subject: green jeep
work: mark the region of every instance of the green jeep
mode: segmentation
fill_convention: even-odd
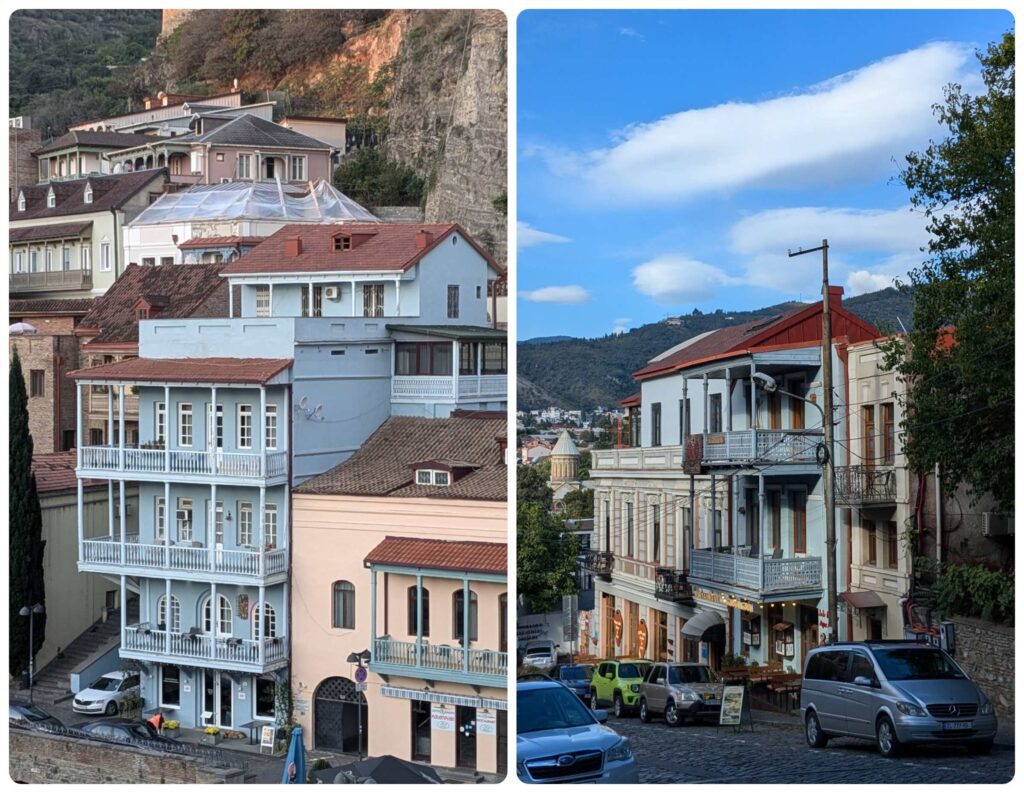
[[[603,660],[593,675],[591,681],[591,704],[594,709],[611,706],[616,717],[621,717],[635,710],[638,704],[640,686],[651,666],[651,661],[640,659]]]

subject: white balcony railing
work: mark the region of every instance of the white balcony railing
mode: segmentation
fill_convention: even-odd
[[[147,624],[127,625],[122,635],[121,651],[142,654],[157,659],[173,659],[184,658],[243,667],[260,667],[286,659],[287,637],[275,637],[257,640],[218,636],[215,642],[213,635],[186,632],[179,633],[156,629]],[[261,643],[263,647],[263,658],[259,658]]]
[[[139,543],[136,535],[124,544],[122,558],[122,546],[118,538],[91,539],[83,541],[82,564],[120,566],[156,571],[225,574],[256,577],[260,576],[260,554],[258,550],[208,548],[185,545],[172,545]],[[287,550],[283,548],[265,550],[262,575],[274,575],[287,571]]]
[[[771,592],[817,590],[822,588],[822,560],[818,557],[809,557],[774,559],[763,557],[752,557],[707,549],[694,549],[691,554],[689,578],[736,586],[759,592]]]
[[[413,669],[446,671],[455,673],[466,672],[473,675],[499,676],[503,678],[507,675],[508,653],[486,649],[466,649],[460,646],[432,644],[426,642],[402,641],[384,638],[377,638],[374,643],[374,663],[402,666]]]
[[[494,397],[504,398],[507,394],[507,375],[478,375],[460,376],[458,380],[459,395],[460,399],[465,398]]]
[[[466,400],[482,398],[505,398],[507,394],[507,375],[462,375],[457,378],[450,376],[392,376],[392,400],[423,400],[456,401],[456,386],[458,400]]]
[[[152,474],[169,473],[226,478],[261,478],[284,476],[287,472],[288,454],[284,451],[267,452],[266,454],[233,452],[151,449],[111,446],[86,446],[79,449],[79,465],[82,469],[133,474]]]
[[[636,447],[593,451],[592,470],[610,471],[615,470],[639,471],[666,470],[681,470],[683,458],[683,446],[677,445],[652,447]]]
[[[816,463],[817,448],[822,438],[822,430],[775,430],[755,429],[707,434],[704,438],[702,460],[706,463],[762,462],[777,463]]]

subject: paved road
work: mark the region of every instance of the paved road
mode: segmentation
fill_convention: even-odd
[[[888,760],[879,756],[873,744],[852,739],[833,739],[824,750],[813,750],[807,747],[801,729],[755,723],[755,731],[733,732],[732,728],[717,729],[712,725],[687,725],[674,729],[657,720],[645,725],[636,718],[609,718],[608,725],[629,738],[640,767],[641,783],[796,783],[811,784],[836,783],[1007,783],[1014,777],[1013,748],[996,746],[989,756],[968,756],[965,749],[950,746],[914,748],[904,757]]]

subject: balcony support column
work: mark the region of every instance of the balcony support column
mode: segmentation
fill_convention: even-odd
[[[126,386],[122,383],[119,387],[118,412],[119,457],[119,470],[125,471],[125,443],[126,439],[125,424],[125,406]]]
[[[172,417],[175,417],[175,413],[172,409],[170,398],[170,386],[164,385],[164,415],[166,428],[164,441],[165,449],[165,472],[170,472],[170,460],[171,438],[175,436],[177,429],[176,425],[172,423]]]
[[[726,394],[725,398],[726,406],[726,428],[727,432],[732,432],[733,428],[733,411],[732,406],[733,380],[731,376],[727,374],[726,381]]]
[[[164,487],[164,565],[166,569],[170,569],[170,557],[169,546],[171,502],[170,495],[170,483],[165,480]]]
[[[228,300],[229,318],[233,318],[234,305],[233,296],[233,287],[229,281],[228,292]]]
[[[765,505],[765,478],[763,473],[758,473],[758,488],[759,524],[757,528],[760,537],[761,547],[763,549],[767,548],[765,532],[767,524]],[[759,573],[762,586],[764,581],[764,554],[760,553],[760,568]]]
[[[717,552],[718,546],[718,536],[717,515],[716,511],[717,507],[717,489],[716,476],[713,472],[710,477],[711,481],[711,503],[710,507],[711,513],[711,517],[710,524],[711,528],[712,550]]]
[[[113,390],[114,386],[110,383],[107,387],[108,404],[107,411],[106,443],[108,447],[112,447],[114,443],[114,424],[113,401]]]
[[[468,674],[469,670],[469,659],[471,640],[470,608],[471,596],[469,578],[467,574],[463,578],[463,669],[464,673]]]
[[[78,451],[78,464],[80,468],[82,464],[81,449],[85,444],[83,434],[83,425],[84,421],[83,408],[83,389],[84,387],[82,383],[76,382],[76,426],[75,447]],[[81,513],[81,506],[79,510]]]
[[[165,623],[164,627],[165,633],[165,652],[169,657],[171,653],[171,632],[173,623],[172,621],[171,598],[171,578],[165,578]],[[147,601],[147,609],[148,607],[148,599]]]
[[[704,374],[702,379],[703,389],[703,415],[702,430],[706,442],[706,437],[708,433],[709,405],[709,398],[708,394],[709,386],[709,382],[707,374]]]
[[[265,513],[266,509],[266,486],[261,484],[259,492],[259,502],[258,537],[259,569],[259,574],[261,577],[265,575],[266,565]]]
[[[217,487],[216,483],[211,483],[210,488],[210,497],[209,508],[207,511],[206,544],[209,557],[209,566],[212,573],[216,568],[216,507]]]
[[[84,499],[83,480],[79,477],[76,481],[77,491],[77,516],[78,558],[80,561],[84,560]]]
[[[396,316],[401,316],[400,296],[401,286],[401,279],[396,277],[395,282],[396,304]]]
[[[452,389],[453,400],[457,405],[459,398],[459,372],[460,368],[459,363],[459,342],[456,340],[452,340]]]
[[[422,649],[423,629],[422,574],[417,574],[416,578],[417,594],[417,610],[416,621],[417,628],[416,637],[416,668],[422,667]]]
[[[108,482],[108,536],[111,542],[113,542],[115,521],[115,507],[114,482],[111,478]]]
[[[690,474],[690,515],[689,538],[687,543],[688,555],[687,563],[692,554],[696,544],[696,524],[697,526],[696,504],[695,475]],[[686,568],[688,572],[688,562]]]
[[[371,567],[371,595],[370,599],[371,605],[371,664],[374,659],[377,636],[377,572],[376,568]]]
[[[357,317],[356,308],[356,282],[354,278],[350,281],[351,289],[351,317]],[[364,312],[365,315],[365,309]]]
[[[217,436],[217,424],[218,420],[217,405],[217,389],[216,385],[211,385],[211,394],[210,411],[208,416],[207,439],[207,445],[210,456],[210,465],[211,469],[214,474],[218,474],[218,460],[217,453],[218,449]]]
[[[687,442],[688,434],[686,430],[687,426],[690,422],[690,415],[688,395],[688,379],[684,377],[683,381],[682,394],[683,407],[680,416],[680,444],[684,446],[683,453],[685,459],[686,450],[685,446]]]
[[[124,639],[126,633],[127,619],[127,604],[126,575],[120,574],[120,628],[123,645]]]
[[[257,611],[254,629],[254,635],[257,639],[258,643],[258,661],[261,668],[265,663],[265,628],[266,620],[264,612],[265,608],[265,586],[261,584],[258,593],[258,611]]]
[[[126,506],[125,481],[123,478],[119,480],[119,509],[120,531],[120,562],[123,566],[126,562]]]
[[[219,604],[217,592],[217,585],[215,581],[211,583],[210,608],[211,638],[210,655],[211,660],[216,658],[216,648],[218,632],[219,612]]]
[[[257,424],[258,430],[258,439],[254,439],[254,448],[259,450],[260,470],[260,477],[265,478],[267,474],[266,443],[266,423],[267,395],[265,386],[261,385],[259,391],[260,404],[259,411],[259,419]]]
[[[752,360],[749,367],[750,381],[750,414],[748,417],[749,427],[752,431],[757,428],[758,424],[757,417],[757,399],[756,382],[754,377],[755,371],[755,365]],[[752,439],[753,448],[756,449],[756,439]]]

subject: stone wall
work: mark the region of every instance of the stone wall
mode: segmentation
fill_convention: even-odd
[[[18,783],[125,784],[152,783],[182,783],[193,784],[238,783],[245,781],[242,769],[211,768],[205,758],[169,755],[136,748],[12,728],[9,732],[10,742],[10,777]]]
[[[370,211],[384,222],[393,223],[421,223],[425,220],[423,210],[415,206],[410,207],[388,206],[386,207],[376,207],[370,208]]]
[[[37,160],[31,153],[42,146],[41,131],[36,129],[27,129],[9,128],[9,176],[8,183],[10,191],[10,201],[15,199],[19,187],[35,185],[38,180],[38,167]]]
[[[75,431],[77,403],[74,383],[65,374],[79,367],[79,340],[67,329],[67,335],[58,335],[61,329],[55,328],[52,335],[37,334],[25,336],[11,337],[8,344],[11,349],[17,348],[24,376],[26,391],[28,395],[29,425],[36,453],[51,453],[65,450],[63,439],[65,431]],[[44,390],[42,396],[31,396],[31,370],[40,370],[44,372]]]
[[[955,659],[987,695],[995,706],[998,719],[1002,725],[1012,725],[1014,718],[1014,629],[972,618],[954,617],[955,631]]]

